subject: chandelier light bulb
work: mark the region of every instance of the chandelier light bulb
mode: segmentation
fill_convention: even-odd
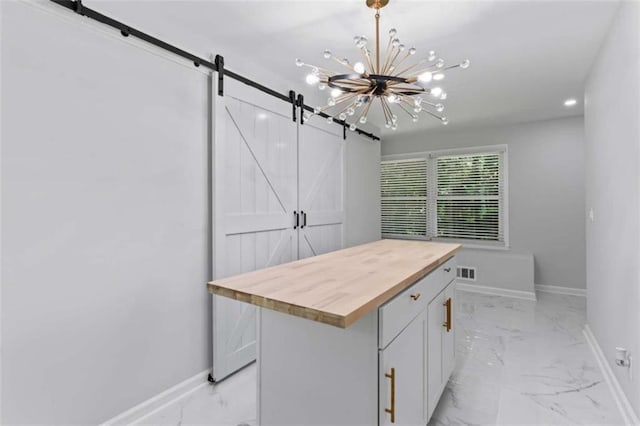
[[[414,112],[418,113],[422,111],[422,107],[421,106],[417,106],[415,107],[414,108]]]
[[[416,121],[417,123],[419,119],[418,115],[413,115],[412,117],[412,121],[415,123]]]
[[[408,52],[409,55],[414,55],[416,53],[416,49],[417,48],[413,47],[409,49]]]
[[[386,121],[385,124],[385,128],[387,128],[387,129],[391,127],[391,123],[388,121]]]
[[[433,80],[438,81],[440,81],[444,79],[445,78],[445,74],[441,73],[438,73],[433,75]]]
[[[320,83],[318,87],[319,90],[325,90],[326,88],[326,84],[322,83]]]
[[[365,71],[365,67],[363,63],[361,62],[356,62],[354,65],[354,70],[356,73],[363,74]]]
[[[353,41],[354,39],[354,44],[358,45],[360,43],[361,37],[357,35],[355,37],[354,35]]]
[[[397,30],[394,28],[393,28],[389,30],[389,35],[392,39],[393,38],[397,35]]]
[[[333,56],[332,55],[331,51],[327,49],[328,50],[324,50],[323,55],[323,56],[325,59],[329,59]]]
[[[460,65],[461,68],[465,69],[469,68],[470,64],[470,60],[466,59]]]
[[[427,83],[431,81],[433,78],[433,74],[430,72],[428,71],[423,73],[418,76],[418,80],[423,83]]]
[[[391,94],[387,96],[387,100],[391,103],[395,103],[397,99],[396,95],[395,94]]]
[[[337,88],[333,88],[331,91],[331,95],[334,99],[335,98],[339,97],[342,93],[342,91],[341,90]]]
[[[339,119],[343,121],[346,120],[346,115],[344,112],[339,114]]]
[[[445,64],[445,63],[444,59],[440,58],[436,61],[436,67],[439,68],[443,68]]]
[[[320,79],[319,78],[317,75],[313,74],[308,74],[306,77],[306,83],[310,85],[313,85],[318,83]]]
[[[329,97],[327,102],[329,106],[335,106],[336,102],[334,98],[333,97]]]
[[[430,61],[434,61],[436,58],[436,52],[434,50],[430,50],[429,53],[428,60]]]
[[[354,108],[352,107],[351,107],[347,109],[346,112],[348,116],[353,116],[355,112]]]
[[[349,127],[349,128],[351,131],[355,131],[356,130],[356,126],[355,124],[351,124]]]
[[[441,101],[442,100],[446,100],[448,96],[446,92],[443,91],[440,96]]]
[[[431,89],[430,93],[435,97],[439,97],[441,96],[443,92],[442,88],[438,87],[435,87]]]
[[[342,61],[343,64],[348,65],[350,64],[350,62],[348,58],[343,58]]]
[[[392,117],[392,123],[396,123],[397,121],[397,115],[393,114]]]
[[[319,107],[314,107],[313,112],[313,113],[317,115],[318,114],[321,112],[321,108]]]
[[[398,48],[400,51],[404,51],[405,47],[405,45],[404,44],[400,44],[398,47]]]
[[[395,131],[396,130],[397,130],[398,125],[396,125],[398,124],[394,122],[391,127],[391,129]]]
[[[440,112],[444,111],[444,107],[445,108],[443,104],[442,103],[438,103],[437,105],[436,103],[435,109],[436,107],[436,111]]]
[[[368,41],[368,40],[366,36],[360,36],[358,41],[355,45],[359,48],[364,48],[366,45]]]
[[[361,118],[360,116],[359,122],[363,124],[365,124],[367,122],[367,118],[366,116],[362,116]]]
[[[296,66],[301,67],[305,64],[304,63],[301,59],[297,58],[295,61]]]
[[[399,46],[400,44],[400,42],[398,38],[396,38],[392,40],[392,45],[394,48]]]
[[[443,125],[447,125],[449,122],[448,118],[446,117],[442,117],[441,121]]]
[[[333,117],[329,116],[329,118],[328,116],[326,120],[329,124],[333,123]]]

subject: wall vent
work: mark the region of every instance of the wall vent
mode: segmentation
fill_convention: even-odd
[[[462,266],[458,266],[457,269],[457,278],[462,280],[471,281],[476,281],[477,274],[476,273],[476,268],[474,267]]]

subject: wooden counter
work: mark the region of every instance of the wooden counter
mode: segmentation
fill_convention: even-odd
[[[345,328],[386,302],[453,256],[462,247],[458,244],[450,244],[403,240],[382,240],[223,279],[213,281],[208,284],[209,292],[277,311],[340,327]]]

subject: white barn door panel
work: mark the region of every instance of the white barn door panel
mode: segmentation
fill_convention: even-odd
[[[255,270],[297,259],[297,232],[293,229],[297,199],[297,130],[291,116],[291,106],[231,79],[224,79],[224,97],[218,96],[214,83],[212,93],[214,108],[213,188],[214,234],[214,278],[221,278]],[[217,382],[254,360],[256,356],[256,307],[222,297],[213,296],[213,377]]]
[[[316,118],[303,125],[299,126],[298,152],[299,166],[298,188],[299,200],[299,209],[302,214],[299,236],[299,254],[300,259],[344,248],[344,177],[345,173],[344,150],[344,141],[342,137],[342,129],[334,124],[322,123]]]

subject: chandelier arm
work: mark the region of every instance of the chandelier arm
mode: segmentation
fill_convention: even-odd
[[[439,116],[425,109],[422,109],[422,113],[423,112],[441,121],[443,120],[443,117],[441,116]]]
[[[398,48],[393,58],[387,66],[383,71],[385,74],[389,72],[390,68],[394,66],[394,63],[397,58],[401,52],[402,51]]]
[[[389,40],[387,46],[385,50],[384,57],[384,61],[382,61],[386,64],[388,62],[390,55],[394,48],[393,49],[392,42],[392,37],[389,37]]]
[[[358,121],[358,123],[363,116],[366,118],[368,114],[368,112],[373,102],[371,100],[369,103],[368,101],[366,107],[363,108],[361,113],[356,121]],[[371,91],[370,93],[372,93]]]
[[[392,124],[393,120],[393,115],[394,115],[388,102],[384,97],[379,98],[381,99],[383,104],[387,110],[389,116],[389,120]]]
[[[389,119],[387,115],[387,111],[382,97],[378,97],[379,100],[381,104],[386,123],[389,123]]]
[[[333,74],[337,74],[340,72],[335,70],[319,66],[317,66],[310,64],[306,64],[306,62],[303,66],[311,68],[316,68],[320,71],[327,76],[329,76]]]
[[[368,49],[364,48],[363,47],[362,52],[363,56],[365,57],[369,67],[370,73],[371,74],[372,74],[376,72],[369,53]]]
[[[394,53],[397,48],[392,46],[391,43],[391,38],[390,41],[391,48],[387,51],[385,59],[383,68],[378,72],[383,73],[384,73],[384,70],[389,66],[391,59],[391,58],[394,54]]]
[[[335,61],[351,71],[355,72],[353,65],[347,62],[346,63],[343,61],[334,56],[330,57]]]
[[[424,68],[423,68],[417,71],[413,71],[412,74],[416,75],[416,76],[428,71],[433,71],[438,70],[437,66],[434,64]]]
[[[396,68],[401,64],[407,59],[411,56],[411,54],[407,52],[405,56],[398,62],[392,67]],[[391,70],[392,69],[388,70],[391,71]]]
[[[416,67],[425,63],[426,62],[429,60],[423,59],[419,61],[402,70],[401,72],[398,72],[394,75],[396,76],[400,76],[405,73]]]
[[[409,111],[401,104],[398,104],[399,107],[404,111],[413,119],[414,117],[414,115]]]

